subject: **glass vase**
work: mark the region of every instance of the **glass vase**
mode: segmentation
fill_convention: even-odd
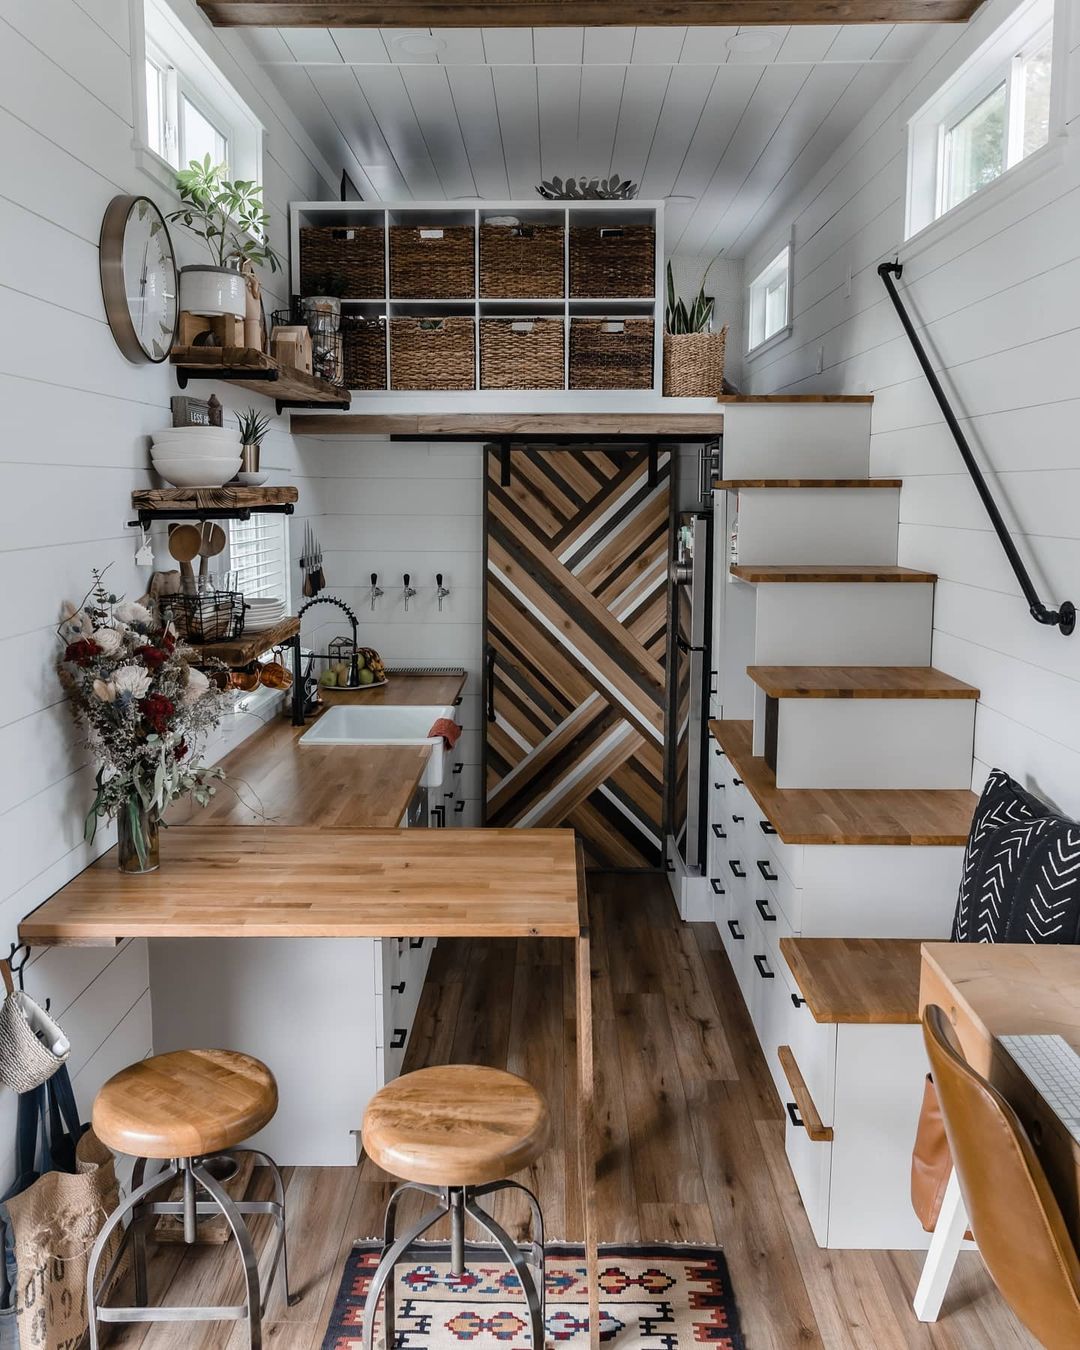
[[[145,808],[139,800],[135,799],[124,805],[117,815],[118,835],[118,867],[123,872],[133,874],[152,872],[159,869],[159,818],[156,808]]]

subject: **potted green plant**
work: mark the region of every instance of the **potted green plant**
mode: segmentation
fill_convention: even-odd
[[[260,472],[261,441],[270,429],[270,418],[250,407],[243,413],[236,414],[240,435],[242,454],[240,470],[237,475],[237,481],[243,486],[259,486],[266,478]]]
[[[722,392],[727,325],[715,332],[712,328],[715,305],[714,299],[706,294],[705,285],[712,262],[706,270],[697,294],[689,305],[676,295],[672,265],[669,259],[666,270],[667,296],[665,315],[663,390],[665,395],[680,397],[714,397]]]
[[[180,310],[203,316],[231,315],[243,320],[246,310],[246,283],[238,268],[244,260],[269,266],[272,272],[282,267],[282,260],[267,239],[269,217],[262,202],[262,186],[250,180],[229,180],[226,164],[212,164],[209,154],[202,161],[192,160],[188,168],[177,171],[176,182],[182,205],[167,218],[204,241],[212,263],[188,265],[180,270]]]

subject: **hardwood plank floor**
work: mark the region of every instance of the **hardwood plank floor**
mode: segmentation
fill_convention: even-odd
[[[598,1186],[599,1239],[716,1242],[725,1249],[749,1350],[1038,1350],[995,1292],[976,1254],[963,1254],[939,1324],[917,1323],[909,1305],[923,1260],[917,1252],[822,1252],[814,1242],[784,1155],[783,1114],[714,926],[680,924],[662,877],[600,874],[591,876],[598,1124],[602,1153]],[[553,1149],[523,1178],[542,1198],[549,1238],[581,1238],[581,1204],[576,1169],[562,1166],[562,1145],[575,1137],[574,970],[569,942],[455,940],[438,944],[422,999],[406,1067],[457,1060],[504,1066],[524,1074],[547,1094],[557,1131]],[[355,1169],[291,1169],[288,1174],[289,1234],[294,1287],[304,1298],[290,1310],[275,1289],[267,1314],[263,1342],[276,1350],[319,1350],[346,1254],[354,1238],[379,1234],[391,1182],[367,1161]],[[154,1295],[172,1302],[226,1302],[237,1296],[236,1258],[216,1247],[183,1254],[170,1247],[152,1262]],[[107,1344],[155,1350],[242,1350],[247,1340],[239,1327],[187,1324],[117,1329]],[[512,1231],[523,1228],[525,1214],[515,1203],[504,1203],[496,1213]]]

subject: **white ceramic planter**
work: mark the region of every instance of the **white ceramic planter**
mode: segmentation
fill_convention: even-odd
[[[185,266],[180,273],[180,309],[201,316],[231,315],[243,321],[246,313],[247,288],[243,276],[234,270],[202,265]]]

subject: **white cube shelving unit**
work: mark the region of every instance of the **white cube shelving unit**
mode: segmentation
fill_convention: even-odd
[[[342,311],[387,321],[387,367],[389,387],[390,318],[469,316],[474,322],[476,384],[474,390],[422,391],[363,390],[364,397],[382,402],[408,400],[411,411],[422,411],[425,397],[435,398],[440,411],[465,400],[470,408],[487,407],[493,410],[597,410],[617,399],[619,408],[655,406],[662,393],[664,301],[663,203],[659,201],[625,201],[545,202],[531,201],[404,202],[295,202],[290,205],[291,293],[300,295],[300,230],[306,226],[382,225],[384,232],[384,284],[381,296],[342,297]],[[510,215],[526,225],[561,224],[564,230],[564,294],[558,298],[507,298],[480,295],[480,225],[492,217]],[[395,297],[390,291],[389,228],[397,224],[433,228],[472,224],[474,235],[474,294],[468,297],[431,299]],[[650,297],[587,297],[570,295],[570,228],[584,224],[607,226],[651,224],[655,232],[654,281]],[[516,391],[481,389],[480,319],[495,317],[521,319],[559,318],[564,324],[564,381],[561,389]],[[653,376],[651,389],[617,390],[574,390],[570,388],[570,328],[574,318],[649,319],[653,324]],[[706,403],[715,409],[715,400],[673,399],[664,402],[682,411],[696,411],[687,405]]]

